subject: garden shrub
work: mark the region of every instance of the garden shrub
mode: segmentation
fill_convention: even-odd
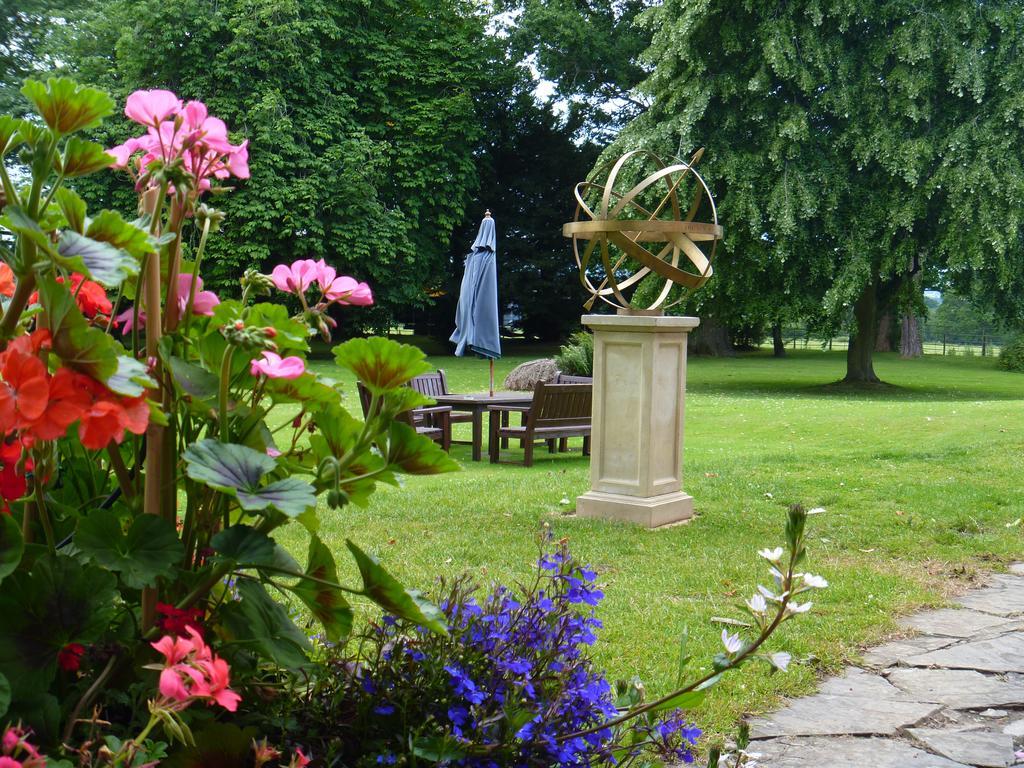
[[[1020,335],[1009,343],[1000,351],[999,358],[999,366],[1004,370],[1016,372],[1024,372],[1024,335]]]
[[[566,374],[581,376],[593,376],[594,335],[585,331],[578,331],[571,336],[567,344],[563,345],[555,359],[559,371]]]

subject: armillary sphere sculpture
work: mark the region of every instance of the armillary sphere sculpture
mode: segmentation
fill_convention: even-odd
[[[660,314],[664,309],[683,302],[691,292],[703,286],[712,275],[712,262],[717,245],[723,234],[709,187],[693,167],[704,152],[700,148],[689,161],[667,165],[654,153],[644,150],[631,151],[599,169],[594,175],[595,180],[578,183],[574,192],[577,203],[574,221],[563,225],[563,235],[571,238],[581,281],[591,296],[584,306],[589,310],[598,299],[616,307],[621,314]],[[653,274],[665,280],[653,302],[645,308],[633,307],[624,292],[631,292],[646,277]],[[710,211],[711,222],[694,221],[705,200]],[[674,284],[684,287],[682,295],[669,303],[665,303]],[[685,211],[680,205],[680,196],[691,202]],[[651,173],[640,176],[652,164],[657,168]],[[595,249],[600,252],[600,261],[594,258]]]

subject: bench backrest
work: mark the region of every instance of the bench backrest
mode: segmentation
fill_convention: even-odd
[[[566,374],[561,372],[558,372],[552,384],[593,384],[593,377]]]
[[[549,384],[539,381],[535,387],[533,401],[527,424],[536,428],[586,426],[591,423],[592,407],[592,386],[588,384]]]
[[[442,368],[439,370],[417,376],[410,380],[409,386],[419,393],[426,395],[430,397],[435,397],[449,394],[445,373]]]

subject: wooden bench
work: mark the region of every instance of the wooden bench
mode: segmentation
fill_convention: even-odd
[[[524,449],[524,466],[532,467],[534,445],[537,440],[546,440],[550,452],[555,452],[556,441],[574,437],[583,437],[583,455],[589,455],[590,449],[592,398],[592,386],[588,384],[548,384],[539,381],[535,386],[532,404],[528,407],[520,406],[490,406],[489,411],[489,450],[491,463],[499,463],[501,440],[519,439]],[[524,413],[523,425],[513,426],[506,423],[508,414],[514,412]]]
[[[565,374],[559,371],[554,379],[553,384],[585,384],[592,385],[593,381],[592,377]]]
[[[446,452],[450,452],[451,440],[451,408],[447,406],[429,406],[411,409],[397,415],[396,420],[413,427],[417,432],[440,444]],[[371,393],[361,382],[357,382],[360,402],[364,418],[370,418]]]
[[[449,390],[444,369],[439,370],[417,376],[410,380],[409,386],[418,392],[429,397],[434,398],[451,394]],[[472,422],[474,418],[472,412],[462,412],[451,410],[448,419],[451,424]],[[472,440],[457,440],[452,439],[451,443],[472,444]],[[437,418],[429,418],[430,426],[440,426]]]

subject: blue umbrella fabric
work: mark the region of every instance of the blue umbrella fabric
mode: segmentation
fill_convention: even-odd
[[[449,340],[456,344],[455,356],[464,356],[467,351],[492,359],[500,358],[501,352],[499,330],[496,265],[496,239],[495,222],[488,211],[482,221],[478,234],[466,259],[464,272],[456,315],[456,328]]]

